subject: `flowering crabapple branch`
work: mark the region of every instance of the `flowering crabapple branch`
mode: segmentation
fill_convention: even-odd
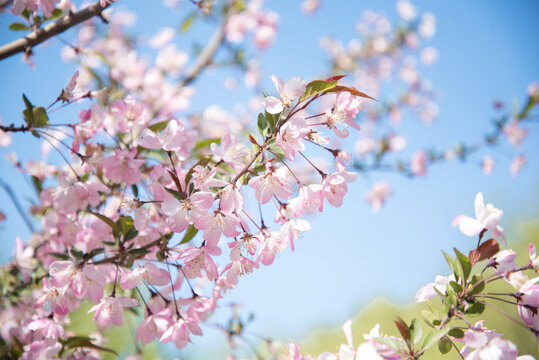
[[[56,35],[57,35],[95,16],[101,16],[103,10],[107,8],[110,4],[100,0],[74,13],[70,12],[57,20],[49,24],[42,28],[39,28],[27,35],[10,43],[0,46],[0,60],[4,59],[21,52],[30,53],[33,47]]]
[[[520,355],[515,345],[501,334],[488,329],[483,320],[473,322],[468,318],[482,315],[487,307],[501,314],[509,320],[530,331],[533,337],[539,340],[539,289],[537,273],[539,266],[535,245],[529,244],[529,260],[527,264],[518,266],[515,261],[516,253],[512,250],[500,250],[498,239],[505,243],[504,231],[498,224],[503,212],[490,204],[485,205],[482,194],[478,193],[475,200],[475,219],[461,214],[455,218],[453,225],[458,226],[464,235],[472,237],[479,236],[479,245],[466,256],[455,248],[455,257],[443,253],[452,273],[448,276],[436,276],[435,282],[427,284],[416,293],[416,302],[429,301],[429,309],[422,312],[423,320],[430,329],[425,333],[418,320],[414,318],[409,324],[400,318],[394,322],[401,337],[389,336],[381,333],[378,324],[369,333],[364,335],[365,341],[356,348],[353,341],[352,321],[348,320],[342,327],[348,343],[340,345],[338,354],[324,352],[315,359],[322,360],[353,359],[372,360],[395,359],[417,359],[425,357],[425,351],[436,345],[443,355],[455,350],[460,358],[468,360],[489,359],[520,360],[534,360],[532,355]],[[492,280],[504,280],[516,289],[516,292],[498,293],[489,291],[487,287]],[[315,357],[300,354],[299,346],[290,341],[285,359],[304,360],[311,360]],[[512,306],[519,314],[519,320],[486,300],[500,301]],[[531,275],[537,277],[529,279],[524,270],[531,270]],[[492,238],[482,241],[483,237],[489,231]],[[513,301],[505,300],[502,296],[513,297]]]

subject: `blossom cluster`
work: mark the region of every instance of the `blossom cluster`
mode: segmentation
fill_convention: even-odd
[[[38,196],[29,211],[41,224],[26,244],[17,238],[15,258],[1,271],[0,348],[21,359],[44,358],[96,359],[108,351],[101,331],[124,324],[125,318],[137,314],[136,343],[144,345],[157,340],[184,349],[194,336],[204,335],[201,327],[243,276],[271,264],[309,229],[308,215],[342,205],[350,184],[367,165],[357,159],[373,154],[378,169],[385,154],[402,152],[408,141],[396,132],[378,135],[377,127],[386,115],[394,125],[399,123],[405,108],[417,113],[428,124],[438,115],[431,86],[423,80],[410,53],[419,51],[421,39],[430,39],[435,33],[435,19],[430,13],[419,16],[416,8],[407,1],[400,1],[396,8],[405,24],[395,29],[384,16],[367,11],[357,31],[366,42],[351,41],[346,48],[334,40],[324,39],[336,74],[308,82],[297,76],[286,80],[271,75],[274,88],[266,95],[253,97],[243,115],[232,114],[214,105],[194,114],[187,114],[197,90],[192,83],[205,67],[216,66],[214,55],[219,47],[234,59],[233,64],[244,71],[245,86],[259,91],[262,77],[257,57],[244,60],[237,44],[245,44],[250,37],[257,50],[269,47],[276,37],[279,17],[260,1],[200,1],[192,1],[199,11],[194,17],[222,19],[213,38],[195,57],[177,46],[175,29],[165,27],[142,43],[154,53],[144,53],[124,30],[134,19],[127,11],[104,12],[105,29],[93,18],[82,24],[73,42],[65,45],[61,54],[64,61],[78,64],[78,69],[49,107],[34,106],[24,94],[23,126],[0,126],[0,147],[11,145],[13,132],[28,132],[43,141],[41,152],[44,158],[54,148],[65,163],[41,161],[20,162],[14,154],[9,157],[14,166],[30,178]],[[454,222],[465,235],[481,237],[475,253],[451,277],[441,278],[418,292],[418,301],[438,297],[455,313],[465,313],[480,303],[474,290],[484,279],[461,271],[488,259],[487,268],[516,287],[515,299],[521,319],[532,331],[537,331],[537,281],[524,279],[523,271],[538,268],[534,247],[530,245],[530,264],[518,267],[511,250],[493,251],[493,242],[480,242],[487,231],[504,242],[503,230],[498,224],[503,213],[477,196],[475,218],[459,215]],[[350,321],[344,327],[348,343],[340,348],[338,355],[325,353],[318,358],[397,359],[418,355],[438,341],[463,341],[467,345],[459,352],[471,359],[480,358],[482,352],[499,351],[518,355],[512,344],[477,323],[459,337],[440,324],[431,324],[437,331],[418,345],[411,345],[409,333],[419,325],[398,323],[409,331],[400,339],[383,336],[376,327],[358,348],[354,348]],[[70,0],[16,0],[11,9],[33,28],[65,11],[66,18],[77,9]],[[528,132],[519,125],[539,99],[537,87],[530,87],[528,106],[497,130],[518,148]],[[437,156],[421,150],[397,169],[421,177]],[[384,91],[384,84],[396,73],[405,87],[404,95],[393,101],[375,101]],[[392,191],[387,181],[374,184],[366,199],[377,212]],[[98,329],[94,334],[77,334],[70,325],[74,315],[90,316]],[[66,125],[52,122],[56,111],[68,105],[79,106],[78,118]],[[420,51],[421,62],[431,66],[439,54],[430,46]],[[355,143],[355,155],[332,144],[348,144],[361,131],[365,135]],[[304,12],[311,13],[320,5],[320,1],[303,1]],[[293,342],[287,351],[292,359],[302,358]],[[320,160],[310,154],[312,149],[322,149],[327,158]],[[462,290],[450,291],[453,282]],[[522,156],[514,172],[526,161]],[[101,8],[113,2],[100,0]],[[233,87],[231,79],[224,86]]]

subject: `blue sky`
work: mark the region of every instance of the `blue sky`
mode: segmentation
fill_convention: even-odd
[[[476,160],[468,163],[452,162],[430,168],[426,178],[410,180],[391,174],[370,174],[353,184],[343,206],[312,218],[313,230],[296,242],[296,252],[284,252],[272,266],[243,279],[223,302],[243,302],[245,311],[257,314],[252,331],[268,336],[303,338],[316,325],[338,326],[357,312],[362,305],[381,295],[399,303],[412,302],[415,291],[439,273],[447,273],[439,249],[449,250],[454,246],[466,251],[475,243],[450,226],[453,216],[462,213],[473,215],[473,198],[478,191],[483,192],[486,201],[506,211],[501,225],[506,227],[509,245],[519,222],[536,219],[539,200],[539,130],[536,125],[527,125],[531,132],[523,147],[530,160],[518,178],[510,177],[507,147],[494,154],[499,163],[491,177],[482,175]],[[539,80],[537,33],[539,29],[539,3],[531,0],[515,2],[495,0],[486,2],[452,1],[414,1],[419,10],[432,12],[437,18],[437,34],[428,44],[440,50],[440,60],[432,67],[423,71],[439,94],[440,117],[427,130],[411,121],[403,129],[408,136],[410,149],[432,145],[446,149],[459,141],[475,141],[491,129],[492,101],[499,97],[510,107],[515,99],[524,100],[526,86],[533,80]],[[364,9],[383,11],[392,19],[397,19],[394,1],[362,1],[326,0],[318,13],[311,18],[301,14],[298,1],[268,1],[265,6],[280,13],[279,35],[274,45],[263,56],[262,66],[268,75],[275,74],[283,78],[299,75],[308,80],[326,72],[327,60],[319,45],[319,37],[329,34],[346,42],[355,36],[355,25]],[[21,121],[23,91],[35,104],[47,104],[67,82],[75,68],[61,63],[58,41],[37,48],[36,70],[31,70],[16,56],[0,63],[1,94],[0,113],[3,124]],[[184,15],[181,10],[165,12],[147,2],[125,2],[138,8],[139,24],[132,29],[136,34],[154,34],[163,23],[177,24]],[[27,239],[29,235],[4,192],[0,190],[0,209],[9,216],[0,230],[0,263],[6,262],[14,245],[15,235]],[[229,109],[246,97],[244,93],[215,92],[215,83],[223,77],[209,73],[201,79],[199,96],[193,106],[199,109],[215,103]],[[395,192],[380,214],[373,214],[363,199],[373,181],[388,179]],[[0,176],[18,192],[22,201],[32,193],[22,177],[3,160],[7,149],[0,149]],[[38,141],[14,134],[12,150],[23,159],[39,159]],[[17,36],[5,30],[13,18],[4,14],[0,18],[0,38],[3,43]],[[74,116],[77,111],[69,109],[58,113],[58,122]],[[196,35],[203,39],[207,37],[208,30],[203,28]],[[274,91],[271,82],[266,81],[265,90]]]

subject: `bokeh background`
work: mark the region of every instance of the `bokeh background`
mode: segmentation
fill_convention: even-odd
[[[436,275],[449,273],[439,250],[450,251],[453,246],[467,252],[476,242],[450,226],[456,214],[473,214],[473,200],[477,192],[482,191],[486,201],[505,211],[502,223],[506,230],[509,247],[522,248],[522,241],[539,244],[537,216],[539,212],[539,128],[532,122],[521,152],[528,154],[528,163],[517,177],[510,176],[509,165],[513,151],[506,145],[492,153],[498,163],[492,175],[486,176],[481,172],[478,156],[464,163],[456,160],[429,168],[427,176],[411,180],[392,173],[367,173],[351,185],[342,208],[329,208],[320,216],[311,217],[312,230],[296,242],[296,250],[283,252],[271,267],[263,268],[246,277],[224,299],[223,304],[242,304],[237,309],[246,317],[253,312],[254,318],[247,330],[254,345],[262,338],[272,338],[287,342],[289,337],[305,344],[307,350],[317,352],[321,342],[328,341],[326,350],[335,350],[336,344],[330,340],[345,341],[338,327],[367,308],[369,317],[361,317],[362,328],[370,329],[379,317],[384,319],[387,332],[393,330],[385,317],[393,311],[409,321],[414,313],[408,308],[397,309],[386,305],[390,303],[399,306],[412,303],[416,291]],[[439,50],[440,57],[435,65],[421,70],[438,94],[439,117],[428,128],[405,114],[401,131],[407,135],[409,153],[418,148],[451,148],[458,142],[474,142],[491,130],[494,99],[501,99],[508,110],[525,100],[526,87],[539,77],[537,35],[539,28],[539,3],[533,0],[512,2],[498,0],[474,2],[460,0],[443,2],[413,1],[419,10],[432,12],[436,17],[436,36],[427,43]],[[299,1],[272,0],[266,2],[266,7],[280,13],[279,31],[276,41],[263,55],[261,66],[267,75],[264,88],[273,91],[269,76],[273,74],[285,79],[295,75],[310,79],[327,74],[328,60],[320,45],[320,37],[328,35],[346,42],[357,36],[355,26],[363,10],[381,11],[398,23],[395,1],[362,1],[326,0],[314,15],[307,16],[301,12]],[[23,92],[36,104],[49,104],[75,71],[74,65],[65,65],[60,58],[61,41],[52,40],[36,49],[35,69],[29,68],[18,55],[0,62],[0,115],[3,124],[22,123]],[[225,78],[239,75],[235,72],[209,70],[197,82],[198,92],[193,101],[193,111],[215,104],[231,111],[251,95],[246,90],[228,91],[223,85]],[[4,159],[8,152],[15,152],[21,161],[40,159],[39,140],[15,133],[12,146],[0,149],[0,177],[14,189],[24,206],[33,195],[29,182]],[[127,5],[137,16],[137,23],[130,30],[137,36],[154,35],[163,24],[178,25],[190,3],[186,2],[175,10],[166,10],[152,2],[118,2],[117,7]],[[4,191],[0,189],[0,208],[8,217],[0,226],[0,263],[6,263],[12,255],[16,236],[27,239],[30,234]],[[231,311],[225,307],[203,330],[210,336],[198,339],[180,354],[188,358],[220,358],[226,354],[227,345],[213,325],[226,320]],[[394,192],[380,213],[374,214],[364,200],[372,183],[387,178]],[[8,14],[0,14],[0,42],[5,43],[20,35],[6,30],[13,17]],[[186,47],[193,40],[203,41],[211,32],[211,26],[200,25],[184,38]],[[53,122],[63,123],[75,117],[77,109],[67,108],[54,114]],[[316,338],[310,337],[316,329],[338,329]],[[68,39],[75,34],[71,31],[61,36]],[[175,350],[168,348],[169,354],[179,356]]]

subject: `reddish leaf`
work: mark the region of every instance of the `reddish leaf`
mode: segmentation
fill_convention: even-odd
[[[371,99],[377,101],[379,101],[378,100],[360,91],[353,87],[349,87],[340,85],[337,85],[335,88],[327,92],[336,92],[343,91],[348,92],[354,95],[362,97]]]
[[[336,76],[332,76],[324,80],[328,82],[337,81],[347,76],[348,75],[334,75]]]
[[[250,133],[249,135],[249,139],[251,143],[260,147],[260,145],[258,143]]]
[[[488,259],[494,255],[499,252],[499,245],[495,239],[489,239],[480,245],[478,249],[475,249],[469,252],[469,259],[472,266],[476,263],[483,260]]]
[[[404,320],[399,317],[398,316],[396,321],[395,319],[395,323],[399,331],[406,343],[409,343],[410,337],[410,331],[408,326]]]

